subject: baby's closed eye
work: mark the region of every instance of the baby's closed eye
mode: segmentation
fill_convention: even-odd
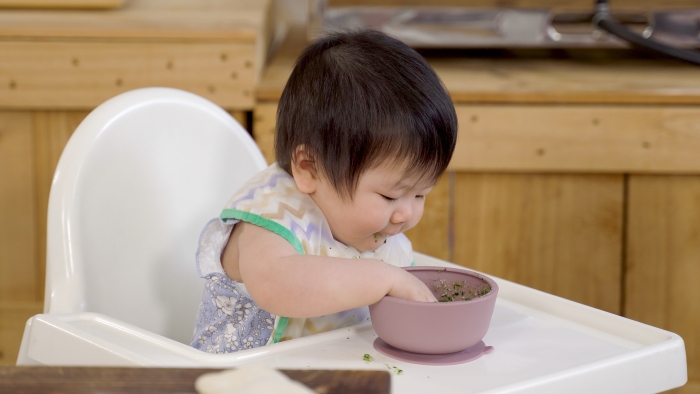
[[[396,201],[397,199],[398,198],[393,198],[380,193],[380,197],[381,196],[386,200],[392,202]]]

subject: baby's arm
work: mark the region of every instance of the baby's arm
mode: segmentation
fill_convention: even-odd
[[[290,317],[308,317],[324,315],[375,303],[387,294],[398,297],[413,300],[431,302],[436,300],[431,291],[418,279],[404,270],[375,259],[352,259],[298,254],[288,242],[278,235],[252,224],[242,222],[236,225],[236,236],[240,277],[254,300],[262,308],[274,314]]]

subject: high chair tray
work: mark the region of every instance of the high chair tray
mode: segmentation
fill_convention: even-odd
[[[223,355],[208,354],[103,315],[88,313],[64,315],[38,315],[29,320],[18,364],[190,367],[215,368],[233,367],[251,363],[263,363],[278,369],[382,370],[391,372],[391,393],[428,393],[449,392],[474,393],[654,393],[681,386],[688,380],[684,341],[676,334],[494,277],[499,286],[498,299],[489,330],[482,341],[495,350],[469,363],[446,366],[427,366],[394,360],[375,351],[372,345],[377,336],[369,323],[259,348]],[[449,263],[422,255],[416,255],[416,265],[453,266]],[[372,361],[364,360],[367,353]]]

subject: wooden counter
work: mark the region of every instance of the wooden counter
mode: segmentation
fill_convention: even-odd
[[[273,33],[269,31],[269,1],[183,0],[131,0],[118,9],[92,11],[70,10],[0,10],[0,108],[35,109],[91,109],[119,93],[141,87],[154,86],[177,87],[205,97],[230,110],[248,110],[252,108],[254,88],[265,61]]]
[[[700,289],[695,283],[700,279],[700,68],[672,60],[650,58],[629,50],[609,51],[589,50],[567,51],[522,50],[516,51],[423,51],[445,84],[454,102],[459,120],[458,145],[448,172],[428,198],[423,221],[408,233],[416,250],[567,298],[676,332],[685,338],[690,382],[680,392],[700,394]],[[257,92],[253,132],[269,161],[273,160],[273,140],[277,103],[294,61],[305,44],[304,38],[292,36],[267,66]]]
[[[211,100],[231,112],[244,126],[254,103],[254,90],[264,65],[272,36],[270,18],[270,1],[221,0],[128,0],[119,8],[100,10],[52,10],[0,9],[0,364],[14,364],[26,319],[43,310],[45,265],[46,215],[51,180],[60,155],[69,137],[89,111],[113,96],[139,87],[164,86],[187,90]],[[119,6],[122,1],[101,2]]]
[[[222,369],[166,368],[126,368],[104,367],[0,367],[0,392],[29,394],[50,393],[95,394],[102,393],[195,393],[194,384],[197,378],[205,373],[218,372]],[[354,370],[279,370],[292,380],[298,382],[319,393],[335,394],[352,393],[375,394],[390,394],[391,375],[386,371]]]

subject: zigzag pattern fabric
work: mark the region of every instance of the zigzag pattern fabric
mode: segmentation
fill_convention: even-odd
[[[229,200],[218,219],[211,220],[202,232],[196,258],[199,275],[207,280],[192,342],[193,347],[212,353],[225,353],[301,337],[353,325],[369,320],[368,307],[362,307],[325,316],[301,319],[273,315],[257,306],[248,293],[244,284],[229,279],[225,274],[220,262],[221,254],[234,225],[241,220],[258,225],[283,237],[300,253],[346,258],[375,258],[396,266],[410,266],[414,260],[410,241],[402,234],[387,238],[387,242],[373,251],[360,252],[334,239],[329,226],[322,212],[308,195],[298,190],[293,178],[278,166],[274,164],[252,178]]]

